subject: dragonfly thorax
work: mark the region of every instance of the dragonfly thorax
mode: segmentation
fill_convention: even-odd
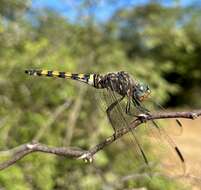
[[[133,79],[128,73],[124,71],[119,71],[121,72],[113,73],[109,73],[105,75],[95,75],[94,80],[95,80],[94,85],[94,87],[99,88],[105,88],[110,89],[115,92],[122,96],[133,96],[132,94],[134,91],[136,84],[137,84]]]

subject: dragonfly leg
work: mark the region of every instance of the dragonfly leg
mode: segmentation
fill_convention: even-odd
[[[132,101],[134,105],[138,110],[144,114],[149,115],[150,115],[150,111],[146,108],[137,100],[133,99]]]
[[[130,100],[128,100],[126,106],[126,114],[130,114]]]
[[[139,116],[135,114],[131,113],[131,104],[129,99],[126,105],[126,114],[130,116],[138,118]]]
[[[139,114],[139,115],[131,113],[131,108],[130,103],[131,105],[130,101],[128,101],[126,107],[126,114],[130,116],[135,117],[143,122],[146,122],[147,114],[148,116],[147,110],[146,110],[142,107],[136,103],[134,103],[135,107],[144,114]]]
[[[116,107],[114,106],[118,106],[116,105],[121,102],[123,100],[124,96],[122,96],[122,97],[118,99],[109,106],[106,111],[109,121],[111,124],[113,128],[115,135],[117,131],[117,129],[116,129],[111,117],[111,114],[112,110]]]

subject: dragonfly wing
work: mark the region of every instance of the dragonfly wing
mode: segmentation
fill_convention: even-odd
[[[185,161],[183,156],[179,148],[174,141],[169,135],[166,131],[165,129],[161,128],[159,123],[157,123],[153,121],[146,124],[146,137],[150,143],[151,149],[152,150],[151,155],[152,155],[154,160],[158,160],[158,164],[160,171],[161,172],[169,177],[177,177],[182,176],[184,175],[186,170]]]
[[[150,140],[151,144],[156,144],[152,147],[156,147],[154,149],[156,150],[155,153],[155,155],[157,151],[157,154],[162,156],[165,156],[165,159],[162,159],[162,162],[160,162],[163,169],[166,168],[166,172],[169,171],[169,175],[174,176],[183,175],[185,172],[185,161],[183,156],[179,148],[174,141],[170,136],[168,132],[166,131],[164,127],[163,127],[157,122],[153,120],[149,122],[150,124],[147,130],[147,131],[150,130],[150,132],[148,132],[152,134],[152,136],[157,137],[154,139],[158,139],[155,142]],[[136,107],[141,113],[150,114],[150,112],[146,107],[145,109],[144,105],[139,102],[138,101],[138,105]],[[156,156],[156,158],[161,158],[159,157],[161,156]],[[160,153],[163,153],[163,155],[162,154]]]
[[[183,126],[182,122],[178,119],[168,119],[170,120],[169,124],[170,123],[167,129],[167,130],[169,133],[170,134],[177,136],[181,135],[183,131]],[[166,111],[166,109],[161,105],[152,99],[149,100],[152,102],[156,109],[163,110],[161,111]]]
[[[136,152],[142,156],[146,164],[148,165],[148,160],[142,147],[140,144],[140,143],[136,134],[135,130],[132,129],[130,125],[132,120],[133,120],[133,117],[126,114],[126,106],[127,102],[122,100],[120,101],[118,100],[122,99],[118,97],[121,95],[119,95],[112,89],[108,88],[107,90],[107,94],[105,96],[106,102],[112,102],[119,101],[118,103],[111,112],[111,119],[109,119],[113,121],[112,125],[113,124],[115,123],[115,125],[114,127],[116,132],[120,127],[125,127],[129,129],[130,131],[130,141],[134,144],[132,145],[137,146],[137,150]],[[112,104],[108,105],[110,107],[111,105]],[[111,86],[112,88],[112,84],[111,82]]]

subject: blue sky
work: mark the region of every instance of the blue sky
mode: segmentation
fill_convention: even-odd
[[[57,11],[61,14],[67,17],[71,20],[75,19],[76,14],[77,14],[76,10],[77,10],[75,7],[79,6],[79,3],[84,1],[80,0],[35,0],[37,1],[33,1],[32,6],[34,8],[41,9],[46,7]],[[119,8],[124,7],[128,7],[134,5],[144,4],[145,3],[149,1],[147,0],[116,0],[114,4],[108,4],[109,0],[100,0],[100,5],[94,10],[97,18],[101,21],[107,20],[112,14],[116,10]],[[190,0],[162,0],[163,4],[167,6],[170,6],[175,4],[175,2],[179,2],[182,6],[186,6],[196,1]]]

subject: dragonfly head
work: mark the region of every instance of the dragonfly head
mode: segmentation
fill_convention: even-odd
[[[134,90],[133,97],[134,98],[135,98],[140,101],[142,101],[148,97],[151,92],[149,86],[146,84],[142,83],[138,83],[135,88]]]

